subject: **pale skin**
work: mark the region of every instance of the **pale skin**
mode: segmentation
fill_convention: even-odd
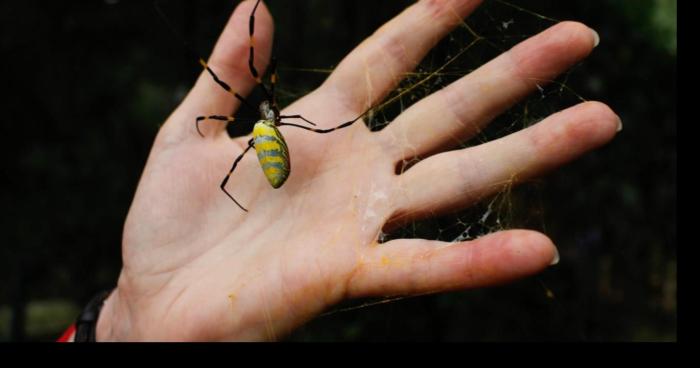
[[[362,122],[328,134],[317,134],[293,127],[281,127],[290,151],[292,173],[280,189],[270,188],[252,151],[242,161],[225,187],[249,212],[243,212],[218,187],[236,157],[245,149],[250,136],[230,139],[222,121],[202,122],[203,138],[195,132],[194,117],[206,114],[229,115],[241,105],[204,72],[182,104],[172,113],[158,133],[125,223],[123,238],[123,267],[116,287],[106,301],[97,325],[97,341],[158,340],[201,341],[277,340],[344,299],[371,296],[406,296],[497,285],[537,273],[558,261],[558,252],[548,236],[529,230],[504,230],[469,241],[453,243],[416,239],[399,239],[377,244],[381,228],[464,208],[502,189],[504,184],[527,180],[570,161],[608,142],[622,126],[613,110],[598,102],[585,102],[555,114],[530,127],[503,138],[466,149],[456,149],[457,143],[473,137],[494,117],[588,55],[599,41],[594,31],[580,23],[562,22],[523,42],[468,75],[410,107],[381,132],[370,132]],[[409,7],[352,51],[319,88],[282,110],[283,115],[301,114],[326,129],[352,119],[382,100],[406,72],[410,72],[431,48],[472,12],[479,0],[422,0]],[[245,0],[235,10],[208,61],[211,69],[243,96],[256,86],[248,70],[248,19],[254,2]],[[263,3],[256,12],[256,66],[263,71],[270,57],[273,22]],[[399,176],[394,172],[397,162],[419,155],[423,160]]]

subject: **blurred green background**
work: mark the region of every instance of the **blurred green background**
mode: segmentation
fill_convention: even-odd
[[[602,41],[590,57],[565,76],[564,85],[587,99],[607,102],[621,117],[625,128],[610,144],[512,194],[512,204],[533,200],[538,214],[518,223],[530,223],[553,238],[561,253],[561,263],[534,277],[501,287],[405,299],[358,308],[354,307],[373,301],[350,301],[337,308],[343,309],[318,318],[286,338],[297,341],[676,341],[676,276],[676,0],[542,1],[488,1],[466,22],[488,41],[483,49],[468,50],[464,73],[516,42],[553,24],[540,16],[582,21],[599,32]],[[156,15],[151,1],[64,1],[60,2],[6,1],[0,3],[0,41],[4,96],[0,101],[6,162],[3,167],[2,218],[3,243],[0,249],[0,341],[51,341],[58,337],[96,291],[114,286],[119,272],[122,225],[152,141],[159,126],[184,96],[200,71]],[[326,74],[306,72],[304,68],[332,69],[352,47],[412,2],[395,0],[269,1],[276,23],[275,52],[280,61],[281,95],[291,100],[311,90]],[[162,7],[179,30],[206,56],[237,1],[162,1]],[[434,51],[444,57],[458,49],[459,37],[441,45]],[[560,98],[548,98],[544,105],[554,111],[571,96],[563,92]]]

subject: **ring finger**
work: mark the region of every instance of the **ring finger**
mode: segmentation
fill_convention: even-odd
[[[609,141],[621,127],[620,119],[608,106],[597,102],[585,102],[557,113],[526,129],[493,141],[466,149],[442,153],[423,160],[402,175],[397,176],[397,194],[401,199],[399,208],[395,209],[388,228],[406,221],[465,207],[512,184],[526,180],[563,164]]]

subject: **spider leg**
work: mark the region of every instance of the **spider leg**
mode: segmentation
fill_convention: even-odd
[[[342,129],[352,125],[370,112],[374,107],[370,107],[360,115],[354,119],[341,124],[333,128],[324,129],[312,128],[296,124],[290,123],[279,122],[276,126],[291,126],[296,127],[310,131],[323,134],[332,132],[336,130]],[[316,124],[303,117],[300,115],[292,115],[288,116],[279,116],[280,120],[284,118],[294,118],[301,119],[306,122],[312,125],[316,126]]]
[[[339,125],[333,128],[323,129],[310,128],[305,126],[300,125],[291,123],[279,123],[278,126],[291,126],[296,127],[317,133],[329,133],[349,126],[356,122],[359,118],[354,119],[356,120],[349,121]]]
[[[278,117],[281,119],[300,119],[304,121],[313,126],[316,126],[316,124],[312,122],[300,115],[292,115],[284,116],[286,115],[282,115]]]
[[[232,166],[232,167],[220,185],[220,187],[224,193],[238,205],[243,211],[247,212],[249,211],[245,208],[237,201],[234,198],[227,190],[226,192],[225,186],[236,167],[239,162],[250,149],[254,147],[254,139],[251,138],[248,142],[247,148],[237,157]]]
[[[197,131],[203,138],[204,136],[199,127],[199,123],[200,121],[209,119],[216,120],[231,122],[235,121],[235,117],[233,116],[211,115],[209,116],[198,116],[196,119],[196,123],[195,123]]]
[[[268,100],[272,101],[272,96],[264,85],[260,76],[257,70],[254,65],[254,51],[255,43],[254,39],[255,17],[255,13],[261,1],[262,0],[257,0],[249,19],[249,36],[250,40],[249,57],[248,64],[251,74],[263,91]]]
[[[257,109],[254,105],[249,102],[242,96],[234,90],[225,82],[220,79],[219,78],[208,65],[204,59],[200,57],[199,62],[212,77],[216,83],[220,85],[223,89],[230,93],[237,99],[250,108],[254,111],[257,111]]]
[[[271,58],[270,69],[270,87],[271,103],[276,110],[277,108],[277,103],[275,97],[275,87],[277,80],[277,60],[274,56]]]

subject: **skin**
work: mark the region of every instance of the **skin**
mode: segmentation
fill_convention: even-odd
[[[393,240],[380,245],[376,240],[380,230],[400,223],[463,208],[501,189],[505,182],[526,180],[562,165],[611,140],[622,124],[614,112],[601,102],[585,102],[552,115],[537,124],[503,138],[466,149],[448,151],[460,140],[469,139],[509,106],[586,57],[598,43],[596,33],[580,23],[562,22],[527,40],[473,72],[412,106],[381,132],[371,133],[361,122],[329,134],[318,134],[291,127],[282,127],[290,152],[293,172],[281,189],[272,189],[264,177],[254,154],[249,153],[241,162],[226,187],[250,212],[243,212],[217,188],[251,136],[229,139],[222,122],[208,121],[201,123],[204,139],[195,132],[194,117],[204,114],[230,114],[240,105],[204,72],[184,101],[165,122],[155,140],[123,229],[123,267],[115,290],[106,301],[97,325],[97,341],[121,340],[277,340],[345,298],[421,294],[496,285],[534,274],[559,261],[556,248],[546,235],[526,230],[506,230],[456,244],[416,239]],[[325,129],[353,119],[392,90],[403,74],[412,70],[433,45],[478,6],[476,0],[417,1],[353,50],[319,88],[282,110],[283,115],[301,114]],[[248,70],[248,19],[254,2],[244,1],[235,9],[208,62],[213,70],[243,96],[256,85]],[[256,12],[256,66],[263,71],[270,55],[274,24],[263,3]],[[398,161],[418,155],[424,159],[401,175],[394,173]]]

